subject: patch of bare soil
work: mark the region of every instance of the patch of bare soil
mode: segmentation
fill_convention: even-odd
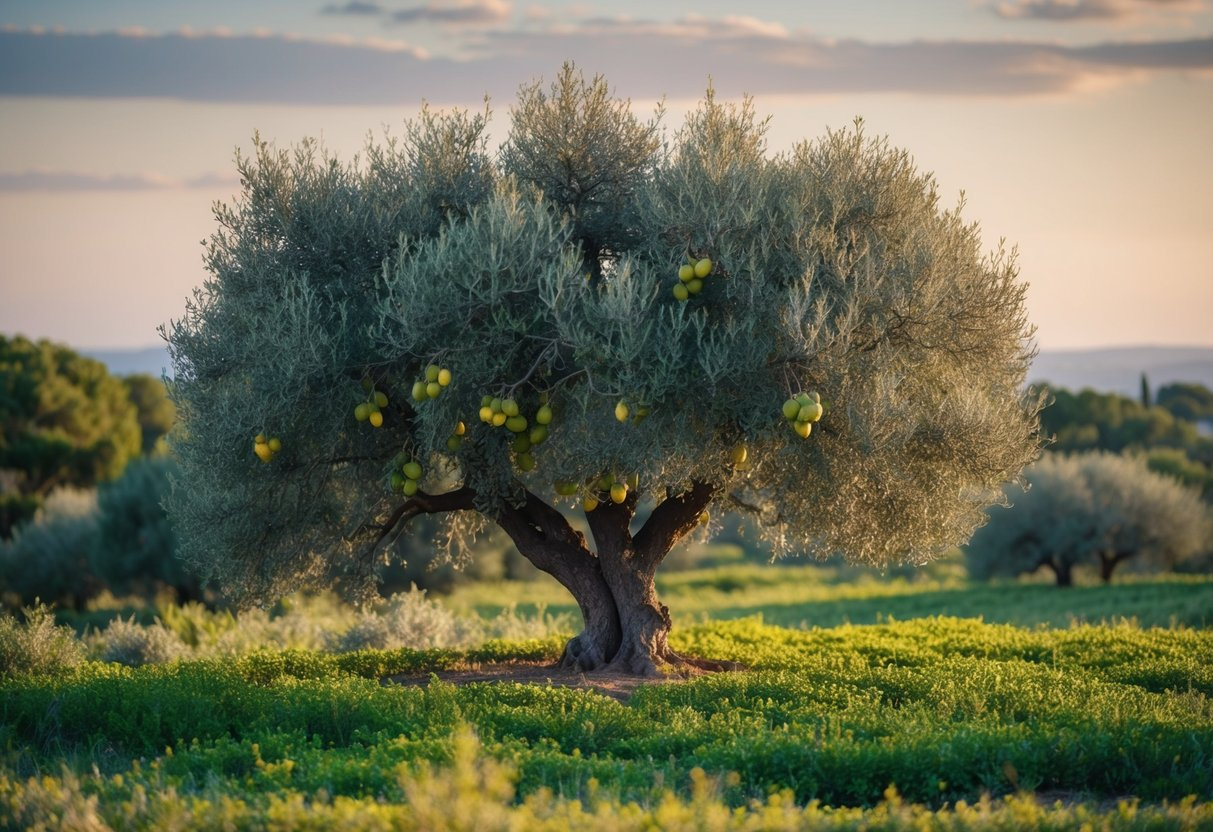
[[[541,685],[550,685],[589,690],[611,697],[621,702],[627,702],[635,690],[642,685],[679,683],[688,679],[711,672],[693,667],[680,667],[678,672],[655,678],[637,676],[607,671],[596,671],[585,673],[541,663],[510,662],[484,665],[462,669],[419,674],[404,674],[386,678],[383,683],[425,686],[435,677],[444,682],[457,685],[484,682],[510,682]]]

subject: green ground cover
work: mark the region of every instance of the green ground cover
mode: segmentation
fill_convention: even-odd
[[[813,629],[785,629],[753,617],[678,626],[675,649],[744,663],[750,670],[639,688],[626,703],[588,690],[517,683],[398,685],[379,681],[394,673],[424,673],[494,661],[555,658],[562,639],[492,643],[470,650],[364,650],[341,654],[299,649],[130,667],[92,662],[0,678],[0,827],[23,828],[72,816],[118,828],[653,828],[820,829],[1209,828],[1213,823],[1213,632],[1188,627],[1152,628],[1129,623],[1041,628],[940,617]],[[1207,589],[1203,581],[1129,583],[1175,608]],[[669,592],[752,594],[791,590],[777,585],[708,590],[704,574]]]
[[[1068,627],[1073,623],[1101,623],[1131,619],[1143,626],[1213,627],[1213,578],[1204,575],[1120,576],[1109,586],[1096,581],[1061,590],[1048,581],[970,582],[948,563],[934,565],[924,572],[885,576],[844,567],[745,563],[658,574],[658,590],[679,625],[706,619],[723,620],[759,615],[768,623],[789,627],[827,627],[849,623],[859,624],[942,615],[1026,626]],[[492,617],[505,607],[503,598],[523,612],[542,607],[553,614],[577,612],[569,596],[554,580],[523,582],[475,583],[457,588],[446,603],[456,609]]]

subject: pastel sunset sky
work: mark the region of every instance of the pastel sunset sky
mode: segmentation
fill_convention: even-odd
[[[945,208],[966,192],[966,218],[980,223],[988,249],[1002,238],[1017,246],[1039,344],[1044,350],[1140,344],[1213,345],[1213,8],[1204,0],[827,0],[513,2],[509,0],[208,0],[0,0],[0,332],[50,338],[86,349],[155,346],[157,326],[181,315],[185,299],[204,278],[201,242],[215,229],[210,206],[238,193],[232,156],[257,131],[283,148],[312,135],[344,159],[358,152],[369,133],[395,132],[422,104],[480,108],[487,94],[493,103],[493,139],[504,139],[516,89],[539,76],[550,79],[569,58],[588,74],[600,73],[644,116],[664,97],[667,129],[675,130],[711,80],[721,98],[753,95],[758,112],[769,116],[772,153],[863,117],[869,130],[910,151],[921,169],[935,172]]]

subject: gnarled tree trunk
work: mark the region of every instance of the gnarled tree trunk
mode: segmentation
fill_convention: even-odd
[[[1072,569],[1071,564],[1062,562],[1050,562],[1049,565],[1055,573],[1057,586],[1062,587],[1069,587],[1073,586]]]
[[[597,550],[592,552],[583,536],[571,528],[560,513],[529,492],[524,506],[506,509],[497,520],[524,556],[540,569],[554,576],[577,600],[584,622],[584,630],[569,642],[559,664],[584,671],[604,669],[636,675],[656,676],[662,664],[682,664],[688,662],[668,648],[671,621],[668,608],[658,600],[654,582],[655,571],[673,546],[693,528],[713,495],[713,487],[699,482],[684,494],[669,497],[656,507],[643,528],[633,535],[630,529],[637,501],[633,493],[621,505],[606,501],[587,515]]]

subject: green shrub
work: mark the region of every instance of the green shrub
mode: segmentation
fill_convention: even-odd
[[[138,594],[151,598],[161,587],[172,587],[183,599],[199,596],[199,583],[187,565],[176,557],[176,534],[160,502],[169,489],[169,477],[176,464],[167,458],[144,458],[132,462],[118,479],[98,489],[98,516],[96,541],[90,552],[90,564],[95,574],[116,594]]]
[[[50,608],[42,603],[24,610],[24,623],[5,611],[0,611],[0,676],[15,673],[29,673],[51,675],[80,663],[84,656],[84,647],[69,628],[57,626]]]
[[[101,590],[101,585],[90,568],[90,552],[97,534],[97,497],[93,490],[63,488],[52,492],[32,520],[16,529],[12,540],[0,552],[0,581],[22,603],[30,603],[39,598],[50,603],[82,605]]]
[[[136,624],[132,616],[131,620],[115,619],[96,638],[95,653],[103,662],[115,662],[130,666],[167,663],[179,658],[186,652],[187,647],[176,634],[160,625],[159,621],[147,627]]]

